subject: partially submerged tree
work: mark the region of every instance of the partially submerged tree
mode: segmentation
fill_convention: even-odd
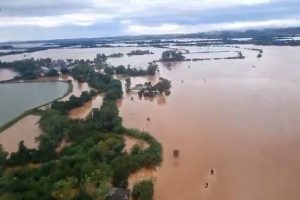
[[[184,61],[185,59],[185,57],[181,54],[183,53],[179,50],[168,50],[163,52],[161,57],[161,61],[165,62],[168,61]]]
[[[153,199],[154,191],[154,186],[153,181],[149,180],[145,180],[138,183],[133,187],[132,196],[133,200],[151,200]]]

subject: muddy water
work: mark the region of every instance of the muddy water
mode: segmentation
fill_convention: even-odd
[[[10,84],[9,90],[4,93],[5,95],[2,100],[11,99],[6,102],[2,102],[5,109],[1,111],[1,118],[0,123],[4,123],[20,114],[31,106],[33,107],[43,103],[35,103],[38,102],[45,101],[44,103],[50,100],[61,96],[66,92],[67,88],[67,84],[59,82],[58,83],[52,82],[47,83],[32,83],[33,84],[37,84],[36,92],[32,95],[28,95],[28,91],[29,86],[21,91],[27,91],[26,95],[21,98],[11,97],[15,94],[20,94],[20,92],[12,92],[12,88],[18,86],[14,84]],[[35,137],[39,136],[41,132],[37,123],[40,117],[31,115],[27,116],[19,121],[11,127],[0,134],[0,144],[2,144],[4,148],[7,152],[12,152],[17,150],[18,144],[21,140],[25,140],[25,145],[29,148],[36,148],[38,144],[35,141]],[[71,111],[71,118],[83,118],[88,115],[90,110],[95,107],[99,107],[102,103],[102,96],[97,96],[92,101],[88,103],[83,107],[76,110]],[[80,83],[68,76],[63,76],[58,79],[61,80],[71,80],[73,85],[73,91],[67,96],[62,100],[66,100],[72,95],[79,96],[84,91],[88,91],[92,89],[85,83]],[[47,91],[48,95],[47,95],[41,99],[37,98],[37,96],[41,97],[41,91]],[[65,87],[53,90],[53,84],[63,85]],[[24,105],[24,101],[28,99],[23,97],[31,97],[30,105]],[[40,81],[57,80],[52,78],[41,78]],[[0,74],[3,78],[8,78],[6,73]],[[58,92],[58,97],[47,97],[50,95],[57,95]],[[42,88],[43,84],[49,85],[48,88],[43,87]],[[14,109],[9,106],[11,102]],[[23,102],[17,102],[23,98]],[[51,94],[54,92],[56,94]],[[46,98],[47,100],[42,100]],[[31,83],[27,83],[27,85]]]
[[[98,95],[95,97],[90,101],[84,104],[84,106],[78,108],[72,109],[69,113],[69,117],[71,117],[73,119],[82,119],[86,118],[93,108],[99,108],[102,104],[103,100],[103,96],[102,95]],[[85,83],[81,83],[76,80],[70,76],[66,75],[65,75],[61,77],[60,76],[60,80],[70,80],[72,81],[73,89],[71,93],[63,99],[65,101],[69,99],[72,95],[79,97],[84,91],[88,91],[92,90],[92,87],[91,89],[85,81]]]
[[[244,60],[228,60],[205,62],[175,64],[170,67],[160,66],[161,75],[172,80],[172,94],[164,99],[164,104],[159,104],[157,99],[152,101],[140,100],[134,95],[134,100],[130,100],[130,95],[126,96],[121,105],[120,110],[125,126],[137,128],[151,132],[164,146],[164,160],[153,176],[153,171],[143,171],[131,176],[129,182],[133,181],[137,176],[152,177],[157,177],[155,188],[155,200],[162,200],[168,199],[177,200],[186,199],[190,200],[207,199],[213,200],[222,199],[228,200],[237,199],[249,200],[254,199],[299,199],[300,192],[297,188],[300,178],[300,161],[299,157],[300,147],[300,128],[299,124],[300,116],[300,70],[298,66],[300,59],[297,55],[300,48],[264,47],[264,54],[262,59],[256,59],[256,52],[245,52],[249,57]],[[180,158],[174,158],[172,152],[175,148],[180,150]],[[151,117],[151,121],[147,122],[147,117]],[[209,173],[212,167],[214,174]]]
[[[149,146],[145,141],[131,137],[127,136],[125,136],[124,139],[125,144],[124,151],[125,152],[130,153],[133,147],[136,145],[140,148],[143,149],[147,149]]]
[[[72,49],[68,48],[62,49],[52,49],[44,51],[40,51],[32,53],[19,54],[6,56],[1,56],[1,60],[9,62],[16,60],[21,60],[25,58],[29,59],[32,58],[39,59],[37,58],[42,58],[63,59],[88,59],[93,60],[97,54],[102,53],[107,54],[105,55],[110,55],[114,53],[122,53],[126,56],[122,58],[109,58],[109,62],[114,65],[125,65],[130,64],[134,66],[140,66],[147,65],[150,61],[156,60],[160,57],[161,53],[165,49],[159,49],[151,47],[119,47],[117,48],[76,48]],[[133,50],[147,50],[152,51],[156,54],[145,55],[139,56],[127,56],[126,54]]]
[[[142,170],[130,177],[129,182],[132,186],[135,181],[149,177],[157,179],[155,185],[155,200],[171,200],[197,200],[201,199],[216,200],[222,199],[227,200],[237,199],[250,200],[254,199],[263,200],[299,199],[300,195],[298,188],[300,177],[300,161],[299,157],[300,147],[300,128],[299,124],[300,116],[300,80],[299,55],[300,47],[262,47],[264,51],[262,59],[258,59],[255,51],[243,50],[246,60],[227,60],[195,62],[174,63],[170,66],[160,64],[160,75],[173,81],[172,94],[168,97],[161,96],[154,99],[139,99],[136,94],[126,94],[120,105],[120,112],[126,127],[138,128],[150,132],[163,144],[164,152],[164,162],[155,170]],[[140,57],[108,59],[116,64],[131,64],[142,65],[154,58],[159,58],[159,49],[155,53],[152,58]],[[94,57],[95,53],[99,50],[77,50],[76,58],[83,56]],[[148,81],[156,81],[158,77],[132,78],[133,84]],[[214,50],[214,47],[194,47],[189,50],[194,52]],[[173,149],[180,149],[180,154],[179,158],[173,158]],[[221,53],[219,57],[231,56],[233,52]],[[69,55],[61,54],[65,50],[56,52],[55,56],[65,55],[69,59]],[[77,91],[83,91],[86,86],[82,84]],[[212,168],[215,174],[209,173]],[[116,53],[121,51],[116,47]],[[151,118],[150,123],[145,119]],[[126,53],[130,48],[125,48]],[[223,46],[221,50],[227,49]]]
[[[0,69],[0,81],[9,80],[15,77],[16,76],[18,76],[18,73],[17,73],[12,70],[8,69]]]
[[[41,117],[33,115],[29,115],[19,121],[11,127],[7,129],[0,134],[0,142],[5,150],[6,151],[10,153],[12,152],[16,152],[18,149],[18,145],[21,140],[23,140],[26,147],[31,148],[37,148],[38,144],[35,139],[37,137],[41,134],[42,131],[39,127],[38,122],[40,118]]]
[[[86,103],[81,107],[73,109],[70,111],[69,116],[73,119],[83,119],[87,117],[93,108],[100,108],[102,104],[103,101],[103,97],[100,95],[99,95],[95,97],[90,101]]]
[[[38,79],[41,81],[54,81],[58,80],[63,81],[71,81],[71,82],[73,86],[72,91],[66,96],[61,100],[65,101],[67,100],[71,97],[69,96],[75,95],[73,96],[79,97],[82,93],[82,92],[86,91],[90,91],[91,89],[86,82],[83,83],[79,82],[72,77],[72,76],[67,75],[63,75],[58,77],[43,77]]]

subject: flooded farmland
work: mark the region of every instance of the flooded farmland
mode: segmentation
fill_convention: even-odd
[[[155,176],[155,200],[171,200],[196,200],[200,199],[215,200],[222,199],[226,200],[239,199],[247,200],[282,199],[299,199],[300,193],[297,188],[300,177],[299,169],[300,165],[299,152],[300,134],[300,82],[299,53],[300,47],[258,47],[264,50],[263,58],[257,59],[257,52],[243,49],[250,46],[241,46],[241,50],[246,58],[239,60],[214,60],[198,62],[187,62],[159,64],[160,73],[156,77],[138,78],[132,78],[132,85],[149,81],[157,82],[159,75],[172,81],[171,96],[162,96],[152,99],[139,99],[137,94],[124,94],[124,98],[119,103],[119,108],[125,127],[144,130],[154,135],[163,146],[163,164],[154,171],[142,170],[142,178]],[[91,59],[98,53],[109,53],[127,52],[137,48],[125,47],[123,48],[69,49],[50,50],[29,54],[37,58],[41,57]],[[236,48],[223,47],[185,47],[197,55],[190,54],[188,58],[226,57],[235,55]],[[144,48],[154,52],[153,55],[136,56],[119,58],[111,58],[107,61],[114,65],[124,65],[145,66],[149,61],[158,60],[163,49],[149,48]],[[94,105],[93,101],[84,106],[88,108],[80,108],[70,114],[75,118],[81,118],[87,115],[87,111]],[[173,156],[173,149],[177,149],[181,152],[177,159]],[[223,52],[215,52],[213,56],[202,52],[221,50]],[[140,175],[131,175],[132,180],[139,179]],[[4,59],[16,59],[17,54]],[[73,84],[75,89],[81,87],[86,87]]]

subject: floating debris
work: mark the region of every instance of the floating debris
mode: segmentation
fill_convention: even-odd
[[[208,186],[208,182],[205,183],[205,187],[207,190]]]
[[[212,167],[210,170],[210,174],[213,175],[214,173],[214,169]]]
[[[148,116],[147,121],[150,121],[152,119],[149,117]]]
[[[178,149],[174,149],[176,150],[173,150],[173,156],[175,157],[179,157],[179,155],[180,151]]]

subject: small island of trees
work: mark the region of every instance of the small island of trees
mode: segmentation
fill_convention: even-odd
[[[153,85],[152,84],[151,82],[147,82],[142,85],[142,84],[137,85],[134,89],[134,90],[138,90],[138,93],[139,97],[154,97],[159,94],[171,95],[170,94],[172,93],[170,92],[171,86],[171,81],[168,80],[164,78],[159,78],[159,82]]]
[[[151,76],[155,75],[155,74],[158,69],[158,65],[154,62],[150,62],[148,65],[147,69],[144,70],[144,69],[131,68],[130,64],[129,66],[128,64],[127,69],[124,65],[116,66],[118,67],[111,66],[107,66],[104,68],[104,72],[107,74],[127,75],[128,76]]]
[[[160,61],[165,62],[180,61],[184,61],[185,59],[185,58],[180,50],[166,50],[168,51],[164,51],[162,54]]]
[[[116,53],[109,55],[106,57],[111,58],[117,58],[124,57],[124,54],[122,53]]]

